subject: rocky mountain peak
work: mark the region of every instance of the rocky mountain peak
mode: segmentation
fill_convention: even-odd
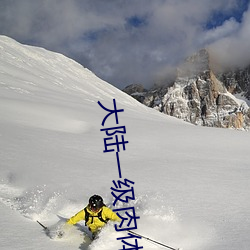
[[[210,70],[210,65],[209,54],[207,50],[206,49],[202,49],[193,55],[189,57],[178,67],[177,72],[177,77],[193,77],[197,75],[201,75],[206,73],[206,72]]]
[[[250,111],[249,107],[245,101],[237,98],[232,94],[236,93],[249,93],[244,88],[249,86],[250,75],[245,69],[239,73],[233,72],[229,72],[221,74],[215,74],[212,68],[210,57],[208,50],[203,49],[189,57],[178,67],[176,79],[173,84],[159,87],[155,87],[149,90],[138,91],[138,86],[136,91],[128,93],[144,104],[168,115],[171,115],[197,125],[216,127],[243,129],[248,129],[250,126]]]

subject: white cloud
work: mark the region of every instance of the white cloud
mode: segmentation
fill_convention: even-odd
[[[121,88],[130,83],[135,82],[150,84],[155,80],[155,76],[162,78],[166,68],[171,67],[187,56],[199,49],[211,43],[220,50],[223,44],[231,48],[239,38],[244,44],[244,39],[249,38],[249,26],[245,25],[248,19],[246,14],[241,25],[235,19],[231,18],[215,29],[208,31],[204,28],[216,11],[220,11],[229,15],[240,2],[236,0],[199,0],[154,0],[135,0],[131,1],[117,0],[74,0],[70,1],[60,0],[32,1],[33,0],[13,1],[1,0],[0,5],[0,33],[8,35],[22,42],[29,42],[53,50],[61,52],[77,60],[101,77]],[[131,17],[138,17],[145,24],[138,27],[131,25]],[[231,36],[231,34],[238,34],[238,38]],[[247,48],[246,44],[242,47]]]
[[[204,34],[201,34],[200,43],[203,44],[210,44],[215,41],[217,41],[224,38],[232,35],[233,34],[237,33],[238,29],[240,28],[240,24],[233,18],[229,18],[231,19],[225,21],[222,25],[212,29],[204,31]]]
[[[211,44],[210,49],[216,57],[217,62],[226,66],[247,66],[250,62],[250,58],[249,54],[250,48],[250,9],[246,12],[245,12],[241,23],[239,23],[237,28],[231,33],[221,39],[216,40],[215,42]]]

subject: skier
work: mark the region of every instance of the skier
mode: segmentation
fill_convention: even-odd
[[[71,225],[75,224],[81,220],[85,220],[85,224],[89,229],[92,233],[93,240],[95,238],[101,229],[109,220],[116,221],[121,221],[121,220],[117,215],[117,214],[107,207],[105,205],[101,196],[97,195],[92,195],[89,200],[89,204],[83,209],[73,216],[67,221],[67,224]]]

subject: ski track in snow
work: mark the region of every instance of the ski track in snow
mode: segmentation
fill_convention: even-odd
[[[57,214],[66,214],[68,218],[81,208],[82,204],[66,200],[62,193],[51,193],[49,189],[45,185],[41,187],[37,187],[29,190],[23,190],[13,186],[9,183],[0,183],[0,201],[9,208],[18,212],[22,216],[35,222],[38,220],[46,223],[50,231],[49,237],[56,241],[61,241],[72,246],[73,245],[79,244],[79,249],[99,250],[100,248],[104,250],[109,250],[113,242],[114,248],[120,242],[115,239],[118,237],[125,236],[125,232],[116,232],[113,225],[108,225],[102,231],[98,239],[93,242],[90,241],[87,230],[83,222],[67,230],[63,238],[59,239],[56,232],[64,227],[65,219],[59,219]],[[200,224],[194,225],[187,224],[187,222],[181,221],[179,217],[171,207],[166,207],[163,201],[165,197],[160,194],[145,194],[138,197],[135,201],[131,202],[126,206],[134,206],[141,218],[136,232],[165,244],[167,243],[178,248],[178,245],[186,246],[186,249],[191,249],[195,246],[197,250],[199,245],[204,245],[204,238],[199,234],[199,230],[203,231],[206,230],[211,230]],[[159,245],[142,239],[140,243],[146,249],[160,249]],[[116,206],[116,208],[123,207],[122,202]],[[112,200],[106,205],[111,206]],[[165,239],[167,242],[163,242],[159,239]]]
[[[56,193],[52,194],[46,194],[45,190],[47,186],[34,188],[33,190],[27,190],[25,191],[21,189],[11,186],[12,185],[2,183],[0,186],[0,201],[4,204],[12,209],[17,211],[23,216],[34,221],[38,218],[44,219],[48,218],[49,214],[53,213],[53,209],[57,208],[57,204],[60,199],[60,194]]]

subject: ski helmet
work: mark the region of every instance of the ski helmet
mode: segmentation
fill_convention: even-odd
[[[102,197],[98,195],[94,195],[90,197],[89,201],[89,205],[92,211],[93,210],[99,210],[104,205]]]

